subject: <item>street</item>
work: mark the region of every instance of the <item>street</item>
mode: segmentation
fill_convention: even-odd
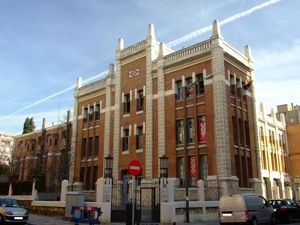
[[[27,225],[73,225],[75,224],[69,221],[65,220],[64,220],[60,217],[55,217],[45,216],[34,214],[30,214],[29,217],[29,221],[28,219]],[[190,223],[188,224],[195,225],[219,225],[219,222],[217,221],[201,221],[197,222]],[[279,225],[300,225],[300,220],[289,223],[276,223]],[[114,223],[114,225],[123,225],[126,223]],[[186,223],[178,223],[175,225],[186,225]],[[157,224],[155,223],[144,223],[148,225],[151,224]]]

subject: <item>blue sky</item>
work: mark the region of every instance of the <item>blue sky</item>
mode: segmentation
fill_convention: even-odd
[[[46,117],[48,126],[59,121],[63,121],[67,110],[73,108],[73,90],[69,91],[22,111],[15,113],[21,109],[73,85],[79,75],[84,79],[91,77],[107,70],[109,63],[114,63],[114,57],[118,38],[123,36],[125,47],[145,38],[148,24],[154,23],[157,40],[168,43],[207,26],[211,25],[213,20],[221,21],[231,16],[248,10],[269,0],[230,0],[224,1],[198,0],[129,0],[125,1],[109,0],[71,0],[0,0],[0,85],[0,133],[18,134],[22,132],[23,124],[26,117],[34,117],[37,128],[41,128],[41,118]],[[254,74],[257,102],[264,102],[267,111],[279,104],[291,103],[300,104],[300,93],[297,88],[300,84],[300,20],[299,16],[300,0],[277,0],[279,1],[221,26],[221,31],[225,40],[243,53],[245,44],[251,45],[256,70]],[[210,36],[212,32],[207,32],[172,48],[176,49],[205,40]]]

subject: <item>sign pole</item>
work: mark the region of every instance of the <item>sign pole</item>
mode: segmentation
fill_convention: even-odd
[[[135,223],[135,219],[134,217],[135,215],[135,198],[134,200],[135,194],[135,176],[133,176],[132,191],[132,225],[136,224]]]

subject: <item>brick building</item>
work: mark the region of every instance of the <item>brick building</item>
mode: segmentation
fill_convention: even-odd
[[[259,138],[261,157],[261,163],[263,182],[263,195],[268,199],[292,198],[292,187],[290,178],[288,172],[288,159],[289,149],[287,143],[287,135],[285,119],[283,114],[281,114],[280,119],[278,121],[274,110],[269,116],[265,113],[263,104],[261,102],[260,109],[258,115],[258,122]]]
[[[178,185],[185,182],[185,151],[187,151],[190,182],[194,184],[199,179],[205,180],[208,187],[222,187],[222,194],[238,191],[238,187],[253,188],[260,192],[260,158],[256,122],[255,99],[254,88],[251,84],[253,67],[251,59],[250,47],[246,46],[244,55],[240,53],[223,40],[217,21],[214,21],[212,35],[209,39],[191,46],[175,51],[156,40],[153,25],[149,25],[146,39],[128,47],[124,48],[123,40],[119,39],[116,55],[116,65],[110,65],[108,74],[104,79],[82,86],[79,77],[75,90],[74,111],[71,158],[75,158],[70,167],[70,182],[83,182],[85,190],[93,190],[96,179],[103,176],[104,170],[104,157],[109,155],[113,156],[113,178],[120,180],[128,173],[127,169],[129,160],[135,159],[141,162],[143,170],[141,175],[144,180],[150,180],[159,178],[160,157],[164,155],[168,156],[168,176],[177,178]]]
[[[67,123],[55,125],[50,127],[45,127],[45,118],[43,121],[43,128],[30,133],[19,135],[14,137],[13,157],[12,174],[15,180],[28,181],[34,178],[38,178],[42,181],[41,184],[43,186],[42,191],[51,192],[59,192],[62,179],[68,179],[69,158],[70,140],[72,128],[72,124],[70,122],[67,130]]]

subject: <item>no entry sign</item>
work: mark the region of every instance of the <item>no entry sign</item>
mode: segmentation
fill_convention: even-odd
[[[135,160],[133,160],[129,162],[128,167],[128,171],[131,175],[135,176],[139,175],[142,171],[142,167],[139,161]]]

